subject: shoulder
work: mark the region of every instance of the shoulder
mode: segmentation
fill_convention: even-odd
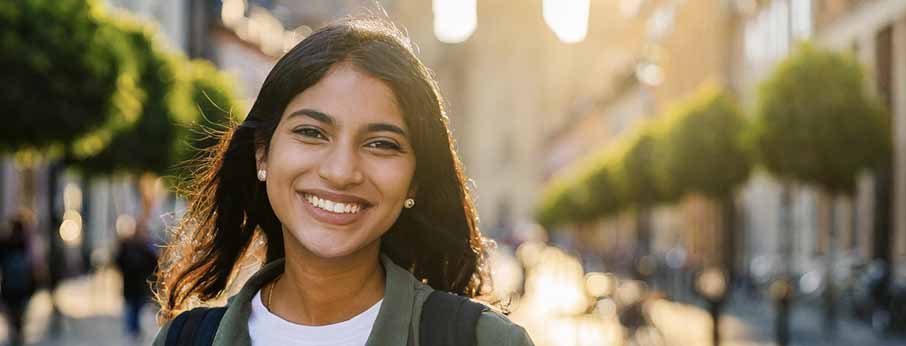
[[[482,312],[476,326],[477,346],[503,345],[510,346],[530,346],[534,345],[531,339],[524,328],[512,322],[505,316],[495,311],[489,310]]]
[[[175,341],[179,344],[183,343],[185,339],[206,342],[203,340],[212,341],[220,328],[227,307],[199,307],[182,312],[172,319],[164,324],[158,332],[152,345],[155,346],[167,344],[167,339],[170,338],[170,342]],[[175,338],[172,338],[168,335],[172,333]]]
[[[172,320],[161,326],[161,327],[158,331],[152,344],[152,346],[165,346],[167,335],[167,333],[172,322]]]

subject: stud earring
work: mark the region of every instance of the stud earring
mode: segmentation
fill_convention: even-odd
[[[266,170],[262,169],[261,169],[257,171],[257,176],[258,180],[264,182],[266,179],[267,175]]]
[[[410,209],[415,206],[415,200],[412,198],[407,198],[404,202],[404,206],[405,208]]]

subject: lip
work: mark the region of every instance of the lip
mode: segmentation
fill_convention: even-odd
[[[363,217],[370,211],[372,205],[366,200],[356,196],[333,193],[321,190],[305,190],[297,193],[297,196],[307,212],[317,221],[327,224],[341,226],[351,224],[359,220]],[[361,210],[356,213],[335,213],[324,210],[314,206],[305,198],[306,193],[321,198],[343,203],[357,203],[363,206]]]

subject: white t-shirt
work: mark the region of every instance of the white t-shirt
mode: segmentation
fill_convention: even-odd
[[[309,326],[297,324],[287,321],[269,311],[263,304],[260,289],[252,301],[252,306],[248,326],[252,346],[361,346],[365,344],[375,322],[383,300],[381,300],[365,311],[349,320],[333,324],[321,326]]]

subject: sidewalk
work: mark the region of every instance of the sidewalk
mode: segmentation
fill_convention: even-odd
[[[793,306],[791,314],[791,345],[810,345],[844,346],[854,345],[875,346],[901,346],[906,345],[906,337],[900,336],[893,336],[885,337],[874,332],[868,324],[854,319],[846,315],[844,311],[838,311],[837,333],[832,337],[826,337],[822,324],[823,320],[822,306],[807,302],[799,302]],[[764,340],[766,345],[774,345],[773,340],[774,336],[773,325],[776,312],[771,301],[752,301],[746,302],[742,300],[729,306],[728,313],[743,320],[748,324],[757,327],[759,339]]]
[[[822,320],[821,312],[818,307],[799,304],[793,310],[791,321],[791,345],[798,346],[901,346],[906,345],[906,337],[879,337],[864,323],[840,316],[837,335],[833,338],[825,338],[821,326]],[[775,346],[773,326],[775,313],[770,302],[738,300],[730,304],[721,320],[722,346]],[[694,305],[663,301],[654,304],[651,311],[655,323],[664,334],[669,345],[708,346],[710,342],[711,320],[705,310]]]
[[[46,290],[35,295],[29,307],[26,333],[28,346],[149,345],[157,330],[153,308],[149,307],[143,311],[142,323],[145,334],[139,342],[133,343],[124,334],[121,313],[122,300],[120,294],[119,274],[111,269],[95,274],[66,281],[57,291],[57,300],[63,315],[61,333],[56,337],[48,336],[47,331],[51,313],[50,296]],[[615,321],[591,317],[559,318],[534,310],[530,304],[524,304],[509,317],[526,326],[538,345],[563,345],[562,340],[576,340],[576,345],[619,345],[622,333]],[[792,323],[792,346],[906,346],[906,338],[880,338],[864,323],[846,318],[841,314],[838,335],[831,341],[822,336],[820,308],[801,303],[793,308]],[[774,346],[773,333],[774,310],[770,302],[739,299],[730,304],[721,320],[722,346]],[[710,346],[711,319],[709,315],[699,306],[663,300],[653,304],[650,311],[655,324],[663,334],[669,346]],[[0,346],[8,345],[5,321],[0,327]]]
[[[48,335],[52,309],[50,295],[47,291],[40,291],[31,299],[26,318],[26,345],[42,346],[135,345],[150,345],[157,329],[154,319],[155,312],[150,305],[144,309],[142,318],[143,338],[135,343],[125,336],[122,318],[122,299],[119,273],[114,270],[103,270],[94,275],[85,276],[67,280],[57,289],[56,298],[62,315],[60,333],[55,336]],[[8,345],[6,321],[2,321],[0,325],[0,346]]]

